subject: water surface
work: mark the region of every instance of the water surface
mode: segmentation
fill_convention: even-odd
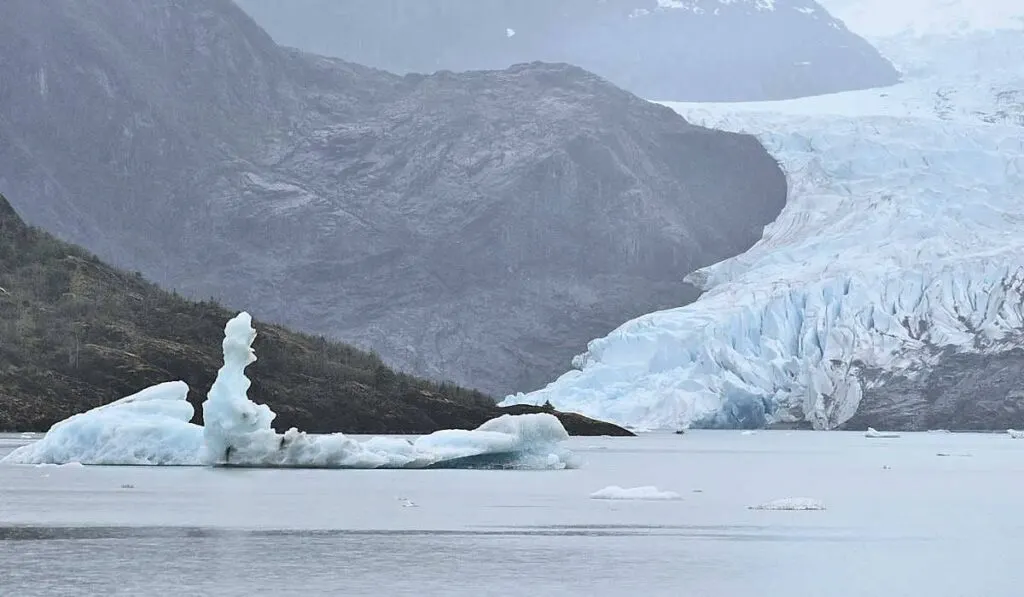
[[[0,466],[0,594],[27,597],[42,595],[385,595],[554,595],[837,596],[1019,596],[1024,585],[1024,440],[981,434],[907,434],[897,439],[867,439],[855,433],[771,432],[755,433],[700,431],[681,436],[655,434],[634,438],[574,438],[570,444],[585,461],[580,470],[531,472],[473,471],[292,471],[189,468]],[[588,494],[608,485],[651,485],[683,495],[679,502],[591,501]],[[825,512],[765,512],[746,507],[782,497],[813,497],[826,503]],[[0,456],[29,439],[0,435]]]

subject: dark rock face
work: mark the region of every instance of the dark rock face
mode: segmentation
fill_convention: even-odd
[[[1024,429],[1024,349],[1016,348],[1003,353],[987,354],[957,353],[951,350],[939,354],[936,364],[912,375],[882,375],[876,372],[866,372],[866,377],[872,380],[875,387],[866,390],[856,415],[843,425],[843,429],[865,429],[870,426],[878,429],[912,431],[943,429],[959,431],[970,430],[1005,430],[1009,428]]]
[[[401,73],[495,69],[537,60],[575,64],[594,72],[640,96],[650,99],[684,101],[746,101],[790,98],[894,84],[899,74],[879,52],[812,0],[431,0],[301,0],[285,3],[274,0],[236,0],[282,44]]]
[[[753,137],[705,130],[573,66],[533,63],[493,72],[401,76],[280,48],[229,0],[65,0],[19,1],[0,3],[0,186],[27,220],[190,297],[215,297],[261,318],[354,343],[402,370],[479,389],[493,395],[534,389],[563,372],[587,341],[640,314],[690,301],[697,292],[682,282],[684,274],[747,249],[785,204],[786,180],[777,164]]]

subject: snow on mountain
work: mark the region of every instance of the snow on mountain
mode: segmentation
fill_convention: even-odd
[[[906,35],[915,37],[926,36],[947,36],[1005,29],[1018,30],[1024,29],[1024,3],[1015,0],[819,0],[821,4],[834,16],[840,19],[853,31],[868,38],[882,38]]]
[[[638,317],[592,343],[574,362],[577,367],[537,393],[507,397],[506,402],[544,403],[642,428],[698,426],[754,427],[779,422],[808,423],[817,428],[834,428],[852,420],[908,428],[929,426],[1003,428],[1024,417],[1024,409],[1004,386],[1015,387],[1019,366],[1003,367],[1001,392],[956,382],[965,373],[948,366],[955,354],[1002,355],[1018,347],[1024,322],[1024,105],[1013,49],[1023,47],[1017,32],[983,31],[961,38],[928,37],[911,44],[907,35],[877,40],[900,62],[915,65],[905,82],[895,87],[776,102],[737,104],[668,104],[695,124],[756,134],[787,171],[790,189],[788,205],[750,251],[690,275],[706,292],[695,304]],[[932,370],[941,370],[941,380],[932,379]]]

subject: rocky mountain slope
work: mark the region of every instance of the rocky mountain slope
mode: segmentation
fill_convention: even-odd
[[[201,404],[221,364],[220,340],[224,324],[234,314],[212,302],[194,303],[162,290],[135,275],[108,267],[91,254],[25,225],[0,194],[0,431],[41,431],[60,420],[166,380],[181,379],[191,386],[190,403]],[[525,412],[520,408],[497,409],[492,398],[451,385],[440,385],[394,372],[373,355],[317,337],[299,334],[275,325],[258,324],[259,360],[251,366],[254,398],[271,406],[279,414],[276,424],[282,429],[295,426],[321,432],[420,433],[445,428],[472,428],[500,414]],[[625,434],[625,430],[569,413],[555,413],[572,434]]]
[[[593,342],[577,360],[578,367],[541,392],[509,399],[507,403],[543,401],[636,426],[760,426],[774,423],[805,424],[820,428],[935,429],[1004,429],[1024,426],[1024,247],[1022,241],[1024,178],[1023,113],[1016,99],[1024,88],[1018,53],[1024,45],[1024,19],[1005,19],[995,29],[984,3],[933,2],[915,27],[891,35],[887,12],[853,12],[857,18],[880,20],[878,45],[909,73],[907,81],[893,87],[787,101],[740,104],[671,104],[688,119],[722,129],[757,134],[789,172],[790,201],[759,243],[744,254],[694,273],[690,279],[707,291],[691,306],[646,315]],[[848,0],[827,0],[853,9]]]
[[[784,206],[787,191],[782,170],[754,137],[693,127],[668,108],[648,103],[575,66],[533,63],[498,71],[399,76],[279,47],[229,0],[55,0],[49,3],[18,0],[0,4],[0,184],[27,220],[189,297],[215,297],[262,318],[372,348],[396,368],[497,394],[536,388],[563,370],[582,344],[632,316],[691,300],[697,292],[682,281],[684,274],[747,249]]]
[[[892,84],[898,80],[897,72],[872,46],[854,34],[812,0],[502,0],[430,0],[304,0],[286,3],[279,0],[236,0],[281,43],[402,73],[504,68],[515,63],[539,60],[580,65],[645,98],[684,101],[744,101],[788,98]]]

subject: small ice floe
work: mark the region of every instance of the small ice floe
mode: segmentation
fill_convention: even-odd
[[[136,487],[132,484],[123,484],[119,486],[122,489],[133,489]]]
[[[826,510],[825,505],[820,501],[815,499],[804,497],[794,497],[777,499],[766,503],[754,506],[749,506],[748,509],[757,510],[786,511],[799,511]]]
[[[880,432],[871,427],[865,432],[865,437],[870,438],[876,438],[880,439],[889,438],[898,438],[901,436],[899,434],[888,432]]]
[[[1024,431],[1021,431],[1012,429],[1008,429],[1006,432],[1011,438],[1016,439],[1024,439]]]
[[[29,432],[27,433],[21,433],[18,438],[25,439],[31,439],[35,437],[34,433]]]
[[[740,435],[747,436],[755,435],[757,431],[749,430],[745,430],[740,433]]]
[[[950,457],[954,456],[959,457],[972,457],[973,455],[969,453],[962,453],[956,454],[945,452],[940,452],[935,455],[942,457]]]
[[[591,494],[590,499],[615,500],[658,500],[662,501],[671,500],[677,500],[682,499],[680,495],[674,492],[668,491],[662,491],[654,486],[645,486],[629,488],[624,488],[617,486],[608,486]]]
[[[516,33],[515,30],[514,30],[510,28],[506,28],[506,36],[509,38],[513,37]]]
[[[402,507],[409,508],[418,507],[418,505],[411,500],[405,497],[399,497],[398,499],[401,503]]]
[[[75,461],[62,464],[44,463],[36,464],[34,468],[76,468],[83,467],[82,463]]]

